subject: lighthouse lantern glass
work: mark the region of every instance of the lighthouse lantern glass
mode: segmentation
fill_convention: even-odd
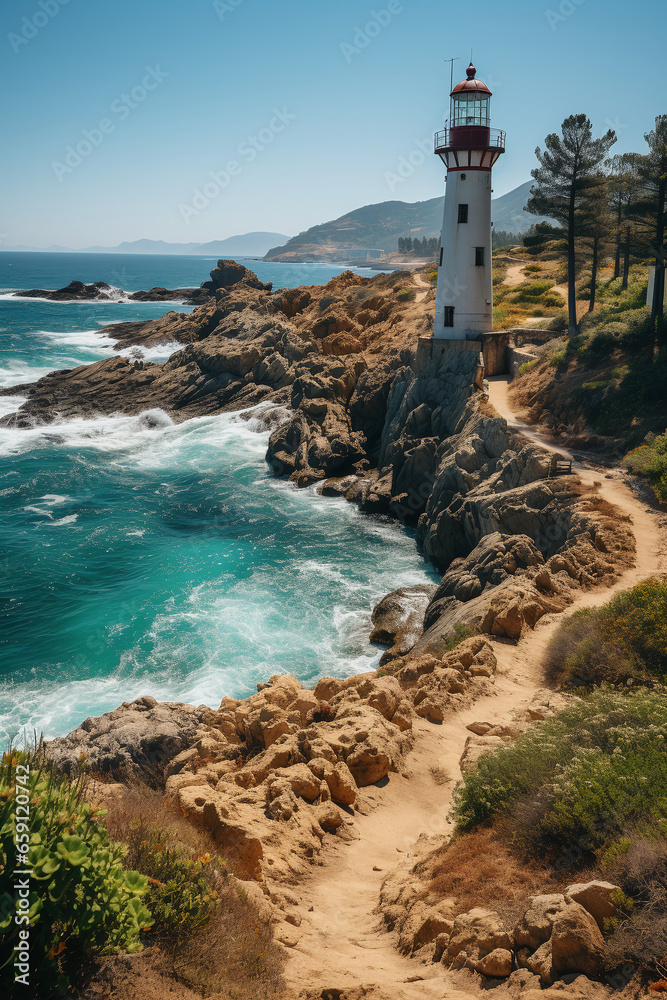
[[[490,96],[483,96],[477,92],[459,93],[452,98],[451,122],[452,126],[490,126]]]

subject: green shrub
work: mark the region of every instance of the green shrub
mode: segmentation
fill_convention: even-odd
[[[602,684],[650,683],[667,678],[667,583],[650,579],[627,591],[619,594],[602,607],[579,611],[562,623],[548,647],[545,659],[545,670],[550,680],[570,688],[582,688]]]
[[[494,262],[492,270],[492,277],[493,285],[495,286],[503,283],[507,275],[508,268],[506,264],[501,262]]]
[[[565,300],[559,292],[551,290],[545,293],[541,301],[545,308],[561,308],[565,306]]]
[[[402,289],[396,293],[397,300],[402,302],[407,301],[411,301],[415,299],[416,293],[414,289]]]
[[[519,368],[519,374],[524,375],[537,365],[540,362],[537,359],[523,363]]]
[[[564,333],[568,331],[569,324],[568,313],[564,308],[563,311],[555,315],[552,319],[549,325],[549,329],[550,329],[557,333]]]
[[[523,270],[523,273],[526,274],[538,273],[542,271],[542,266],[536,263],[527,265]]]
[[[511,302],[517,303],[524,302],[535,302],[538,300],[553,287],[555,281],[548,279],[533,279],[535,280],[523,282],[515,288],[509,298]]]
[[[623,461],[626,467],[634,474],[643,476],[649,479],[658,498],[662,503],[667,503],[667,432],[659,436],[649,434],[642,445],[627,454]]]
[[[456,623],[451,634],[445,639],[443,639],[442,646],[443,652],[448,652],[453,650],[461,643],[467,639],[472,637],[478,633],[477,629],[462,623]]]
[[[600,379],[596,380],[582,383],[582,389],[588,391],[597,391],[605,388],[608,384],[608,379]]]
[[[138,818],[130,831],[131,844],[129,853],[133,864],[149,881],[146,900],[153,917],[152,934],[159,939],[185,937],[207,923],[216,908],[215,870],[226,874],[225,863],[211,857],[210,853],[189,855],[181,848],[168,846],[170,838],[168,829],[151,827]]]
[[[581,699],[557,715],[520,736],[511,747],[483,755],[455,790],[454,799],[458,830],[468,830],[502,815],[522,840],[541,851],[566,852],[575,845],[580,856],[611,846],[628,825],[642,823],[644,829],[662,837],[667,796],[667,703],[663,693],[641,691],[634,694],[603,691]]]
[[[568,355],[568,350],[567,346],[552,355],[549,359],[549,364],[553,366],[553,367],[557,367],[565,363]]]
[[[102,820],[104,812],[82,801],[82,781],[72,782],[33,752],[9,751],[4,755],[0,773],[0,872],[7,887],[16,863],[18,840],[29,845],[25,858],[32,871],[27,924],[22,925],[30,931],[30,989],[44,995],[64,995],[72,976],[96,955],[121,951],[134,952],[141,949],[139,934],[151,921],[151,914],[141,901],[147,891],[147,877],[123,868],[124,846],[111,842]],[[0,897],[0,964],[11,961],[12,951],[17,944],[19,927],[14,920],[17,902],[7,890]],[[29,797],[29,819],[16,814],[23,795]]]

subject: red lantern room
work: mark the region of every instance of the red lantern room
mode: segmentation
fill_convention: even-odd
[[[476,79],[476,68],[471,62],[467,70],[467,78],[456,85],[451,93],[450,118],[446,128],[435,134],[435,151],[450,169],[478,167],[489,170],[505,149],[505,131],[490,128],[490,99],[493,94],[483,81]]]
[[[476,78],[476,69],[471,62],[467,70],[467,79],[457,84],[451,94],[450,126],[457,126],[475,125],[488,127],[490,123],[490,98],[492,94],[486,84]]]

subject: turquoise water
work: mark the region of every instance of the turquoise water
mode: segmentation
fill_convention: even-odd
[[[100,280],[129,292],[159,286],[171,288],[197,286],[208,279],[210,270],[217,265],[217,257],[167,255],[0,252],[0,289],[55,288],[64,287],[74,279],[89,283]],[[332,264],[295,264],[273,263],[244,258],[238,259],[254,271],[262,281],[273,282],[274,287],[297,287],[303,284],[323,284],[347,268]],[[370,276],[378,272],[367,269],[350,268],[357,273]]]
[[[409,532],[387,521],[363,515],[353,506],[271,478],[263,461],[268,437],[260,406],[249,412],[193,419],[176,427],[161,410],[145,416],[69,420],[27,430],[0,428],[0,737],[28,725],[49,736],[65,734],[85,719],[142,694],[215,706],[223,695],[244,696],[273,673],[291,671],[307,682],[325,674],[344,675],[376,666],[381,651],[368,643],[371,607],[394,587],[433,579]],[[109,318],[136,319],[167,311],[157,304],[79,305],[0,300],[0,366],[5,384],[20,386],[28,369],[39,371],[98,359],[112,350],[94,331]]]

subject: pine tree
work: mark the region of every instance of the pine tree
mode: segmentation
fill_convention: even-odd
[[[651,321],[654,327],[661,328],[664,316],[666,244],[667,206],[667,114],[655,118],[655,129],[644,135],[650,151],[638,161],[638,170],[642,187],[642,195],[632,207],[631,213],[637,224],[647,258],[654,260],[655,275],[651,313]]]
[[[531,189],[531,196],[525,209],[533,214],[547,216],[557,220],[565,231],[568,249],[568,280],[569,336],[572,341],[578,334],[576,304],[576,243],[595,184],[599,166],[616,140],[615,132],[610,130],[598,140],[593,138],[591,123],[584,114],[569,116],[562,124],[562,136],[552,133],[546,137],[544,151],[537,147],[535,153],[540,165],[530,173],[537,183]]]
[[[641,157],[636,152],[612,156],[607,163],[609,174],[609,197],[614,229],[615,252],[614,257],[614,279],[623,275],[622,289],[627,290],[630,258],[635,238],[634,228],[631,217],[632,208],[640,193],[640,179],[638,168]]]
[[[579,259],[592,267],[589,289],[589,312],[593,312],[595,305],[599,264],[601,255],[608,245],[609,233],[612,227],[609,200],[608,179],[605,174],[599,173],[595,178],[595,183],[591,185],[585,205],[581,213],[579,239],[578,243]]]

